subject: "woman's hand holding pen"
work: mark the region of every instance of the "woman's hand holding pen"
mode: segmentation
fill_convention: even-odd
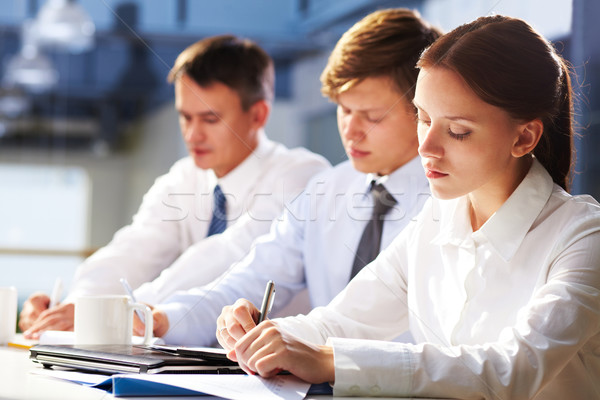
[[[333,349],[328,346],[318,346],[304,341],[279,328],[275,322],[268,320],[256,325],[260,311],[246,299],[239,299],[234,305],[224,307],[222,312],[217,321],[217,337],[220,343],[228,352],[228,358],[238,362],[243,370],[250,374],[258,374],[263,377],[270,377],[285,370],[308,382],[314,383],[333,382],[334,376]]]
[[[323,346],[315,345],[300,339],[280,328],[275,322],[269,320],[260,324],[238,341],[235,347],[236,358],[241,367],[248,373],[256,373],[265,378],[271,377],[283,371],[287,371],[307,382],[314,383],[333,382],[335,377],[333,350],[330,346]]]

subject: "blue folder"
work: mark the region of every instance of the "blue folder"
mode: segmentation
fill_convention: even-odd
[[[107,379],[99,383],[87,386],[89,386],[106,391],[117,397],[131,397],[135,396],[139,397],[154,396],[201,396],[206,394],[202,392],[156,382],[135,379],[135,376],[127,376],[117,375],[115,376],[107,377]],[[332,387],[328,384],[323,384],[311,385],[308,395],[332,395]]]

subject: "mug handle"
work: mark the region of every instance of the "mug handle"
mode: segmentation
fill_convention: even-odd
[[[130,305],[130,311],[134,311],[138,309],[144,312],[145,318],[145,330],[143,344],[150,344],[153,336],[153,319],[151,309],[147,305],[140,303],[135,303]]]

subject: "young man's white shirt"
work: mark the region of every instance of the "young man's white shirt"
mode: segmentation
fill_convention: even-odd
[[[245,298],[260,306],[267,281],[275,281],[276,291],[273,315],[282,309],[298,293],[307,287],[311,307],[326,305],[348,284],[356,250],[365,226],[371,217],[373,202],[369,189],[371,180],[378,177],[356,171],[348,161],[315,176],[307,186],[306,190],[285,209],[282,218],[275,220],[269,233],[257,239],[250,254],[215,281],[204,287],[177,293],[158,306],[168,316],[170,327],[164,338],[168,343],[206,345],[212,344],[215,340],[216,320],[223,306],[234,303],[238,298]],[[417,213],[429,197],[429,188],[418,156],[386,177],[379,178],[398,203],[386,215],[382,233],[381,248],[385,248],[402,230]]]
[[[467,197],[446,201],[434,200],[428,203],[419,216],[374,262],[367,266],[329,306],[315,309],[308,315],[275,320],[286,330],[313,343],[328,343],[333,346],[335,367],[334,395],[368,395],[414,397],[529,399],[533,398],[546,400],[599,398],[600,390],[600,210],[600,205],[589,196],[570,196],[556,184],[536,159],[527,176],[501,208],[476,233],[471,230]],[[410,330],[417,344],[385,342],[406,329]]]
[[[254,239],[268,231],[271,221],[281,213],[285,204],[301,193],[310,177],[330,166],[325,159],[304,149],[289,149],[268,139],[261,130],[258,147],[243,162],[219,180],[212,170],[203,170],[196,167],[192,158],[188,156],[176,162],[167,174],[159,177],[146,195],[132,223],[118,231],[110,243],[90,257],[78,268],[69,298],[73,299],[78,295],[125,293],[118,279],[126,278],[135,290],[136,300],[156,304],[176,290],[183,290],[210,282],[235,262],[247,254]],[[213,190],[218,183],[227,199],[227,228],[223,233],[207,237],[213,209]]]

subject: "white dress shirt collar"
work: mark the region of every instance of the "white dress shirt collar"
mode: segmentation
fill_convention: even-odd
[[[208,170],[208,177],[209,187],[213,188],[218,184],[227,196],[227,201],[240,201],[240,199],[246,199],[246,195],[252,188],[256,184],[256,180],[262,175],[264,166],[261,160],[274,150],[277,145],[268,138],[262,129],[259,133],[259,138],[257,147],[236,167],[223,177],[217,178],[213,170]]]
[[[366,174],[365,183],[365,193],[369,193],[371,182],[375,180],[375,184],[383,184],[392,196],[404,193],[406,190],[406,183],[405,178],[411,176],[416,176],[420,177],[424,175],[424,171],[422,166],[420,157],[417,156],[391,173],[383,176],[375,173],[370,173]]]
[[[523,180],[507,200],[484,224],[478,231],[472,232],[469,215],[469,201],[467,195],[451,200],[440,200],[440,232],[431,242],[440,245],[448,244],[458,246],[469,247],[477,243],[489,242],[492,246],[505,261],[510,261],[551,195],[553,188],[552,178],[535,157],[532,166]]]

